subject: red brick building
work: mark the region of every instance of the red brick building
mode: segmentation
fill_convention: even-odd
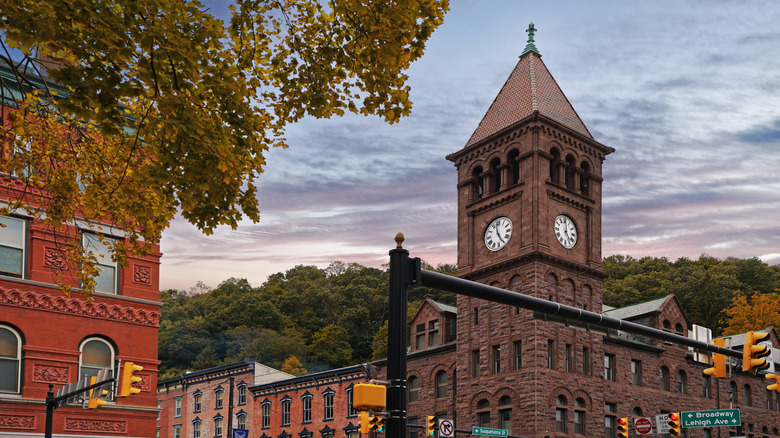
[[[117,373],[119,361],[132,361],[145,368],[136,374],[143,379],[137,386],[142,392],[130,397],[113,400],[98,409],[87,410],[75,405],[59,407],[54,411],[53,428],[54,435],[75,437],[96,436],[153,437],[157,412],[156,388],[158,327],[160,302],[158,286],[160,253],[157,247],[151,255],[139,258],[129,257],[126,269],[113,262],[98,239],[99,233],[106,239],[124,239],[124,233],[107,223],[78,223],[54,230],[39,217],[33,217],[18,208],[9,215],[1,216],[0,241],[0,437],[43,435],[46,408],[45,401],[49,383],[53,383],[55,390],[84,376],[93,376],[103,367]],[[85,250],[107,255],[98,257],[100,273],[91,303],[81,296],[75,279],[69,285],[76,290],[68,298],[54,280],[68,280],[68,275],[61,277],[54,275],[67,269],[59,245],[74,239],[82,244]],[[14,175],[0,174],[0,204],[9,205],[6,200],[17,199],[26,186]],[[12,72],[0,67],[4,84],[17,83]],[[5,116],[14,109],[10,101],[2,102]]]

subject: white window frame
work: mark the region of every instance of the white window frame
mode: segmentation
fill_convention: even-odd
[[[0,393],[20,393],[21,389],[22,352],[22,339],[20,334],[13,328],[7,325],[0,324],[0,328],[9,331],[16,339],[16,351],[15,356],[0,356],[0,360],[5,361],[12,361],[16,363],[16,379],[15,388],[9,388],[12,390],[0,389]]]
[[[90,374],[86,373],[85,367],[83,363],[83,354],[84,348],[88,343],[97,341],[106,345],[109,349],[110,353],[110,357],[108,369],[111,376],[115,375],[116,352],[113,345],[104,338],[92,336],[85,339],[79,344],[79,378],[83,378],[87,374],[91,376],[96,375],[100,368],[97,368],[88,364],[86,367],[87,370],[94,370],[94,374]],[[112,400],[113,398],[111,393],[109,393],[108,400]]]
[[[86,254],[92,252],[96,259],[96,267],[100,273],[98,277],[109,270],[113,270],[112,287],[108,291],[107,288],[101,288],[99,281],[95,286],[95,291],[113,294],[118,294],[119,286],[119,264],[111,259],[111,248],[114,243],[105,244],[105,242],[112,242],[120,239],[110,236],[102,235],[102,242],[100,241],[101,235],[92,232],[82,231],[82,246]]]
[[[310,393],[301,397],[302,405],[302,423],[311,423],[312,419],[312,401],[313,397]]]
[[[240,384],[238,387],[238,405],[245,405],[247,402],[247,385],[245,384]]]
[[[179,417],[181,417],[182,413],[182,397],[180,396],[174,398],[174,418]]]
[[[15,246],[15,242],[7,242],[9,243],[0,242],[0,248],[5,249],[9,249],[15,251],[21,250],[21,256],[19,272],[5,271],[0,271],[0,275],[5,275],[20,278],[26,278],[27,252],[27,248],[28,244],[27,239],[28,229],[27,220],[21,218],[9,216],[0,216],[0,222],[2,222],[7,226],[0,228],[0,234],[5,234],[6,231],[10,231],[8,225],[11,223],[19,223],[21,227],[21,235],[19,241],[19,246]]]
[[[333,420],[334,416],[334,399],[335,393],[332,391],[328,391],[323,394],[323,420]]]

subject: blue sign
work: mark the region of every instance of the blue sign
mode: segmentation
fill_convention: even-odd
[[[248,432],[250,432],[246,429],[233,429],[233,438],[248,438]]]

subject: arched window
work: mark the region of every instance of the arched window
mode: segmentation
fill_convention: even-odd
[[[670,390],[669,379],[669,369],[664,366],[662,366],[659,371],[660,389],[665,391],[669,391]]]
[[[302,407],[302,423],[310,423],[312,416],[312,401],[313,397],[308,391],[301,397]]]
[[[332,389],[327,389],[323,394],[323,420],[332,420],[334,417],[334,397],[335,393]]]
[[[21,336],[14,330],[10,327],[5,325],[0,325],[0,392],[20,393],[20,380],[22,341]]]
[[[494,158],[490,163],[491,187],[491,193],[496,193],[500,191],[501,185],[501,176],[499,167],[500,165],[500,158]]]
[[[508,396],[503,396],[499,401],[499,428],[502,429],[508,430],[511,435],[512,427],[512,399]]]
[[[574,433],[581,435],[586,435],[586,401],[580,397],[575,399],[574,422]]]
[[[575,187],[575,181],[576,167],[574,157],[568,154],[566,158],[565,183],[566,187],[573,190]]]
[[[552,157],[551,156],[549,167],[549,175],[551,182],[555,183],[559,183],[559,175],[558,168],[560,160],[560,153],[557,148],[552,148],[550,153]]]
[[[729,399],[730,403],[732,403],[736,404],[737,402],[737,386],[735,382],[731,381],[729,384]]]
[[[80,363],[80,369],[79,376],[96,376],[101,369],[107,368],[113,372],[115,352],[113,346],[105,339],[93,337],[85,339],[81,344],[79,349],[81,354],[79,359]]]
[[[490,426],[490,405],[489,400],[483,399],[478,402],[477,407],[477,422],[478,426],[484,427],[486,426]]]
[[[556,432],[567,433],[567,410],[565,407],[567,404],[567,400],[565,396],[559,395],[556,399]]]
[[[519,151],[516,149],[512,149],[509,153],[507,157],[508,163],[511,169],[510,182],[513,185],[518,183],[520,179],[520,172]]]
[[[749,384],[745,384],[743,388],[743,405],[750,406],[752,406],[752,390]]]
[[[412,403],[413,402],[417,402],[419,399],[419,382],[417,377],[413,376],[408,379],[408,402]]]
[[[480,166],[476,166],[472,172],[472,178],[476,187],[476,199],[481,199],[484,193],[484,183],[482,174],[484,169]]]
[[[678,323],[676,323],[675,326],[675,332],[680,333],[684,332],[683,331],[683,327],[682,324]]]
[[[684,371],[680,370],[679,370],[677,374],[677,392],[681,394],[685,394],[686,392],[686,375]]]
[[[580,168],[581,168],[580,185],[580,192],[585,195],[590,194],[590,183],[591,177],[589,164],[586,162],[582,162]]]
[[[666,330],[670,330],[671,329],[671,325],[670,321],[665,319],[662,323],[662,328]]]
[[[632,411],[632,415],[635,416],[642,416],[642,410],[641,408],[637,406]]]
[[[447,397],[448,393],[448,386],[447,388],[448,381],[447,372],[441,371],[436,374],[436,398],[443,398]]]

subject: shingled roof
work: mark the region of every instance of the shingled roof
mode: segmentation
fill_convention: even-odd
[[[534,28],[532,22],[528,29],[529,35],[528,45],[516,66],[466,145],[468,147],[503,129],[508,127],[530,116],[537,111],[541,114],[590,139],[592,136],[548,70],[534,44],[533,37]]]

